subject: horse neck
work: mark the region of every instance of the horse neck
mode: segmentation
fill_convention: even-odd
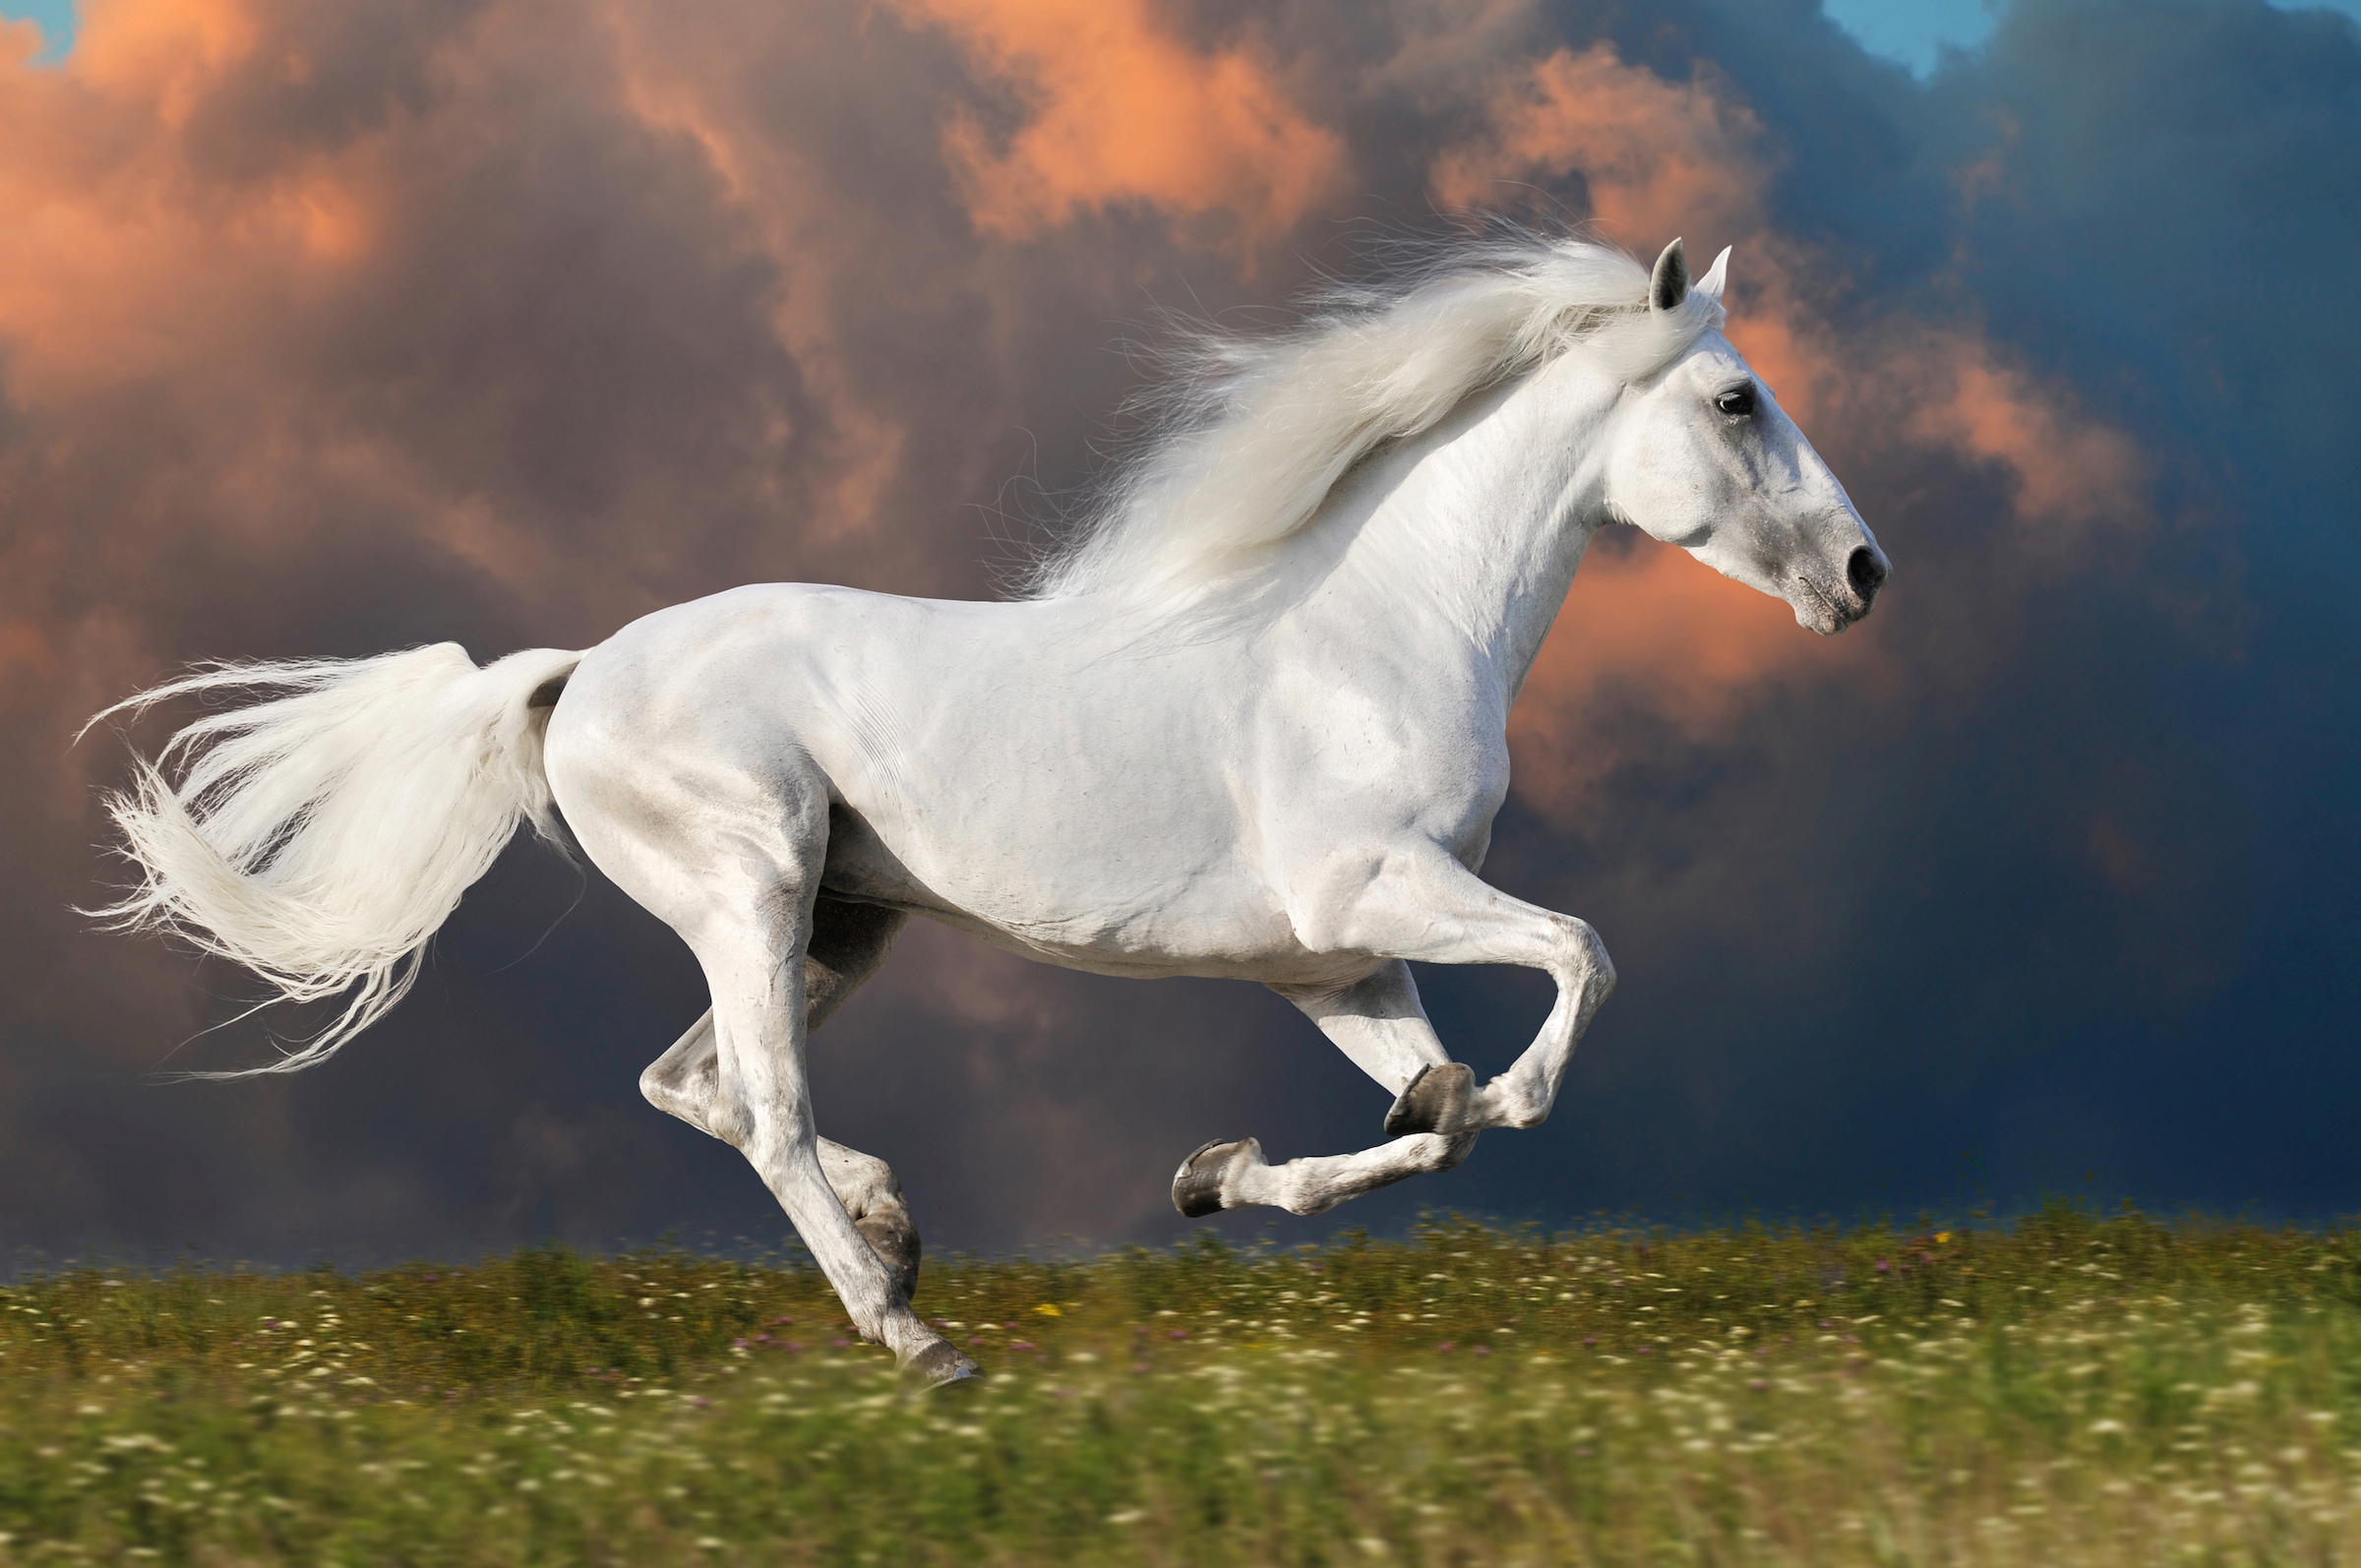
[[[1600,436],[1620,391],[1615,383],[1568,356],[1510,386],[1476,398],[1430,434],[1407,445],[1370,475],[1374,501],[1342,509],[1341,552],[1324,587],[1304,608],[1394,641],[1417,638],[1421,658],[1465,660],[1474,675],[1498,682],[1503,712],[1517,694],[1564,599],[1588,542],[1604,518]]]

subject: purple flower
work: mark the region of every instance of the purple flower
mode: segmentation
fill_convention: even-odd
[[[750,1342],[744,1338],[738,1338],[733,1341],[733,1349],[746,1349]]]
[[[782,1348],[790,1353],[799,1354],[804,1350],[804,1346],[799,1342],[790,1340],[783,1342]]]
[[[1454,1342],[1439,1342],[1436,1347],[1437,1352],[1448,1353],[1455,1349]]]
[[[1884,1259],[1879,1259],[1875,1264],[1876,1271],[1880,1273],[1887,1273],[1890,1269],[1890,1265],[1888,1261]]]
[[[1178,1328],[1170,1331],[1170,1338],[1175,1341],[1181,1341],[1188,1338],[1188,1331],[1183,1328]]]
[[[1582,1344],[1587,1347],[1595,1347],[1597,1343],[1596,1337],[1587,1337],[1583,1339]]]
[[[1479,1344],[1473,1348],[1473,1354],[1482,1357],[1490,1355],[1490,1346]]]
[[[850,1342],[846,1339],[840,1337],[834,1338],[831,1342],[833,1348],[840,1349],[849,1348]]]
[[[691,1402],[695,1408],[701,1409],[709,1408],[710,1404],[709,1399],[702,1397],[697,1397]]]

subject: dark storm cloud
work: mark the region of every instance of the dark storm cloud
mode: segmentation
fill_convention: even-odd
[[[695,969],[671,935],[605,886],[521,848],[463,906],[412,999],[331,1066],[286,1083],[145,1087],[138,1077],[191,1029],[229,1015],[238,978],[78,926],[102,873],[88,787],[120,765],[110,740],[64,746],[80,717],[185,658],[363,651],[456,636],[475,652],[593,642],[635,613],[748,579],[814,577],[917,593],[985,593],[1010,476],[1070,486],[1132,372],[1107,345],[1153,303],[1270,304],[1315,268],[1359,266],[1356,215],[1414,225],[1456,199],[1594,214],[1635,248],[1737,241],[1734,331],[1841,471],[1899,566],[1878,617],[1830,645],[1676,556],[1617,545],[1589,566],[1517,720],[1518,784],[1490,872],[1504,887],[1596,921],[1625,975],[1546,1129],[1488,1138],[1463,1170],[1338,1214],[1379,1224],[1429,1202],[1562,1217],[1600,1208],[2019,1200],[2089,1171],[2147,1197],[2317,1209],[2353,1200],[2341,1148],[2354,964],[2352,463],[2339,390],[2361,324],[2334,268],[2354,254],[2361,53],[2345,21],[2247,4],[2029,3],[1926,86],[1859,53],[1809,6],[1236,6],[999,0],[586,12],[518,0],[351,9],[133,0],[93,14],[66,72],[0,68],[0,234],[1,808],[0,1239],[54,1247],[195,1242],[274,1256],[783,1228],[737,1156],[638,1104],[633,1077],[703,1006]],[[814,1045],[823,1127],[894,1162],[938,1245],[1168,1233],[1163,1181],[1197,1141],[1255,1132],[1278,1157],[1370,1143],[1384,1101],[1282,1003],[1250,988],[1060,976],[930,929]],[[1428,1002],[1447,1040],[1487,1069],[1505,1062],[1546,1006],[1531,978],[1433,973]],[[207,1065],[253,1057],[251,1023],[186,1048]]]

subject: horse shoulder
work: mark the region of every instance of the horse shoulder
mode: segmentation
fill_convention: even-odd
[[[1483,859],[1509,782],[1504,716],[1486,685],[1462,665],[1414,657],[1275,663],[1255,711],[1255,836],[1268,878],[1307,949],[1323,951],[1347,944],[1343,923],[1355,901],[1396,858],[1443,851],[1473,869]]]

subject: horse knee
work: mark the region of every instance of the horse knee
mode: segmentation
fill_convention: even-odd
[[[1591,925],[1577,917],[1559,916],[1567,951],[1559,979],[1561,984],[1592,991],[1600,1002],[1615,988],[1617,977],[1615,967],[1603,939]]]

